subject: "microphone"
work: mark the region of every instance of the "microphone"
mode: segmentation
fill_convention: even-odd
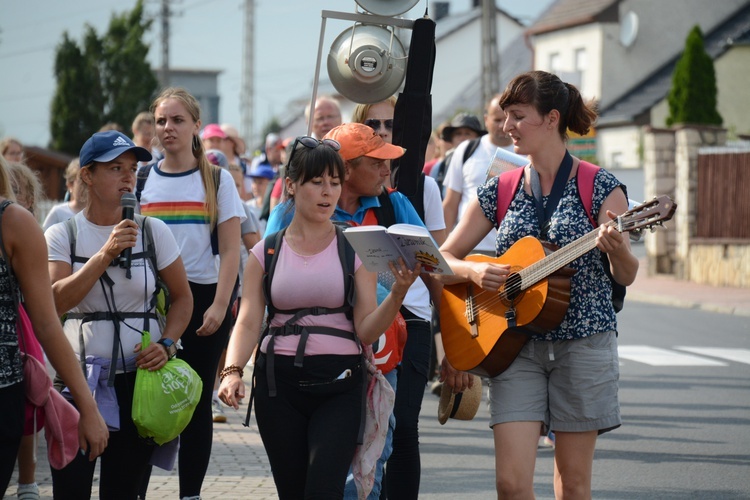
[[[134,194],[126,191],[121,197],[122,219],[134,220],[134,216],[136,203],[136,198]],[[130,279],[130,272],[132,252],[132,248],[128,247],[121,252],[119,263],[119,267],[127,270],[126,276]]]

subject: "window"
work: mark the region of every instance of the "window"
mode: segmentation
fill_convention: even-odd
[[[617,168],[622,168],[623,153],[621,152],[613,152],[611,155],[611,161],[610,168],[616,169]]]
[[[562,69],[562,64],[561,57],[559,53],[552,53],[549,57],[549,72],[559,75]]]

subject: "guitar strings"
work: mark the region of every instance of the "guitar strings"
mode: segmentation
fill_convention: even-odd
[[[511,286],[504,287],[498,292],[490,292],[483,289],[472,298],[474,303],[471,309],[472,314],[481,317],[484,311],[491,316],[496,314],[489,309],[505,301],[510,301],[510,297],[514,297],[543,279],[594,248],[599,229],[597,228],[575,241],[565,246],[566,252],[554,252],[516,273],[520,276],[520,280],[515,280]],[[606,223],[607,226],[616,227],[616,219]],[[482,298],[486,294],[491,294],[488,299]],[[632,224],[626,222],[624,226],[631,226]],[[571,252],[574,256],[570,257]]]

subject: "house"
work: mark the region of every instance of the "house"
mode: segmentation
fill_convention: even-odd
[[[699,25],[708,43],[716,47],[710,53],[715,60],[719,90],[719,111],[725,118],[725,126],[746,134],[750,127],[746,114],[750,105],[749,99],[737,99],[743,92],[742,83],[750,70],[750,61],[746,43],[735,43],[747,39],[749,0],[724,0],[713,2],[698,0],[662,0],[655,2],[640,0],[557,0],[527,31],[534,54],[534,69],[550,71],[578,87],[585,98],[597,100],[601,117],[596,129],[597,162],[608,168],[641,167],[641,125],[663,127],[666,116],[664,101],[671,85],[671,74],[674,64],[684,48],[685,38],[694,25]]]

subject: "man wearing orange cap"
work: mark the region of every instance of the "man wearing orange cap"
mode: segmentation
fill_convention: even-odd
[[[391,480],[415,484],[402,484],[405,490],[418,491],[421,466],[419,453],[418,430],[418,421],[424,389],[427,383],[432,339],[430,324],[431,315],[429,291],[422,280],[416,280],[404,299],[401,311],[407,325],[407,340],[403,355],[404,360],[399,369],[394,413],[396,422],[392,446],[400,448],[397,463],[388,462],[388,473],[398,471]],[[345,163],[346,177],[343,183],[341,195],[333,216],[334,220],[355,225],[371,224],[369,214],[382,205],[379,198],[390,175],[389,161],[400,157],[406,152],[403,148],[386,142],[369,126],[358,123],[347,123],[331,129],[324,138],[336,140],[341,146],[339,153]],[[388,194],[388,199],[393,207],[396,222],[425,226],[408,199],[396,190]],[[269,235],[287,226],[291,221],[294,211],[287,201],[277,206],[270,215],[265,234]],[[429,275],[422,274],[423,278],[430,280]],[[306,147],[300,143],[297,147]]]

